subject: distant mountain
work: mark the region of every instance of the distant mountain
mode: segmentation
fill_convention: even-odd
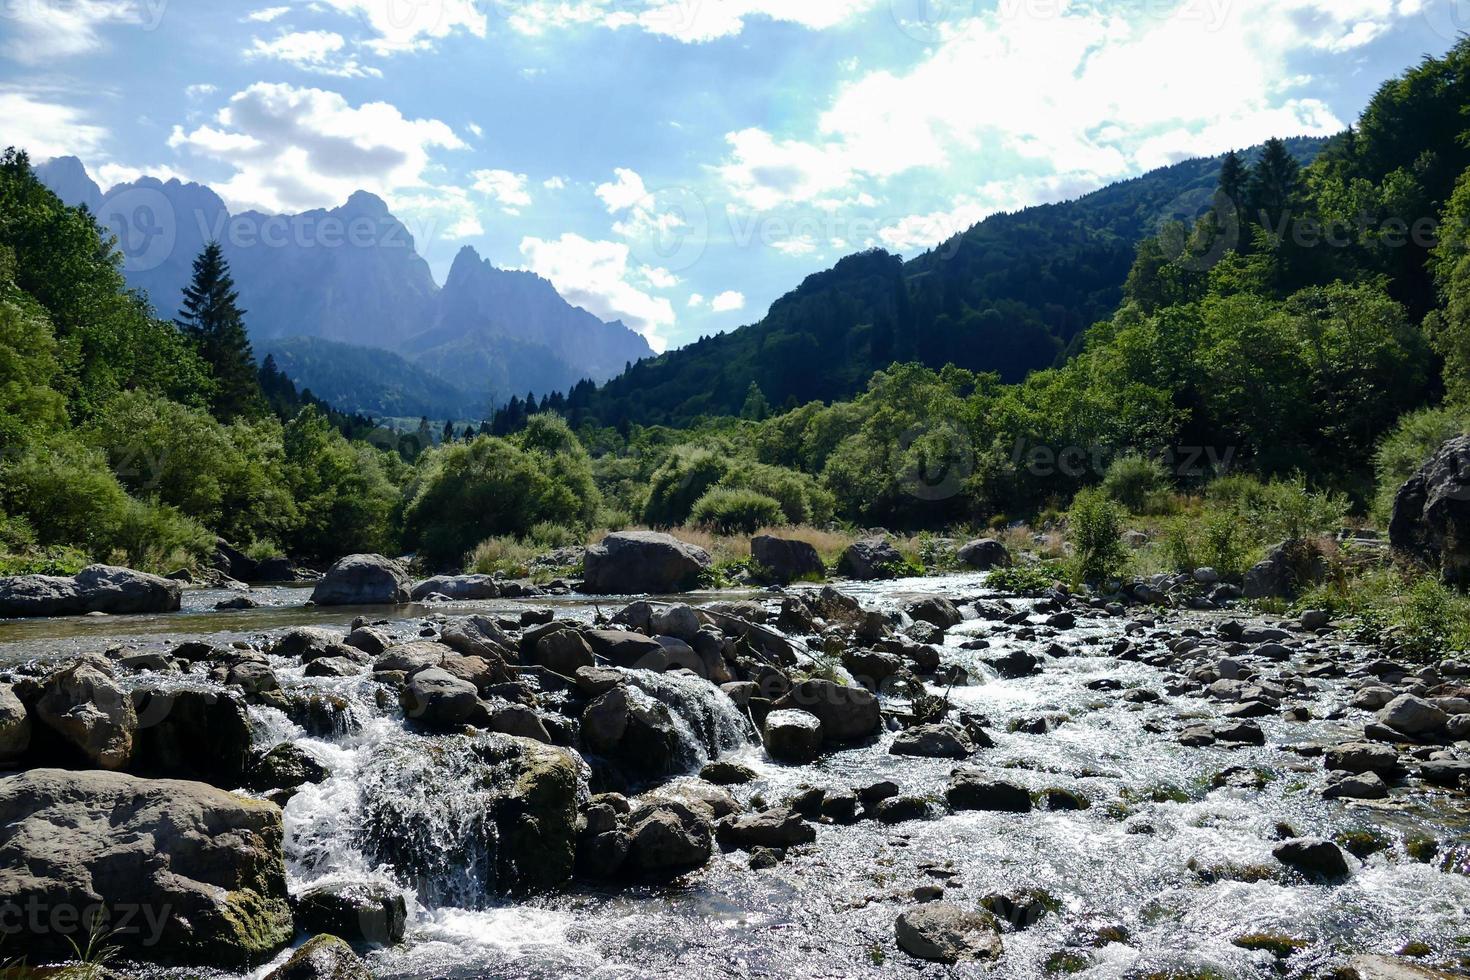
[[[1139,242],[1156,233],[1169,217],[1194,217],[1212,198],[1223,157],[1188,160],[1065,202],[994,215],[910,262],[879,249],[846,257],[776,301],[763,320],[639,363],[599,389],[579,388],[568,405],[575,421],[683,425],[703,415],[738,415],[754,382],[772,406],[849,398],[863,388],[873,373],[895,362],[918,361],[936,368],[947,364],[996,373],[1009,382],[1059,362],[1090,325],[1111,316],[1118,306]],[[1287,144],[1303,163],[1313,160],[1326,141],[1300,138]]]
[[[470,394],[447,382],[444,378],[392,352],[349,345],[314,337],[263,339],[254,344],[258,358],[273,357],[279,369],[301,388],[343,411],[378,417],[405,417],[426,416],[435,420],[485,417],[490,401],[487,393]]]
[[[161,317],[175,315],[195,257],[211,239],[220,241],[233,272],[252,339],[259,351],[280,351],[279,366],[296,384],[345,409],[380,415],[427,414],[420,410],[403,412],[404,405],[465,406],[464,416],[481,415],[513,395],[567,390],[581,380],[605,381],[652,352],[644,338],[620,322],[607,323],[562,299],[551,283],[531,273],[499,270],[468,248],[459,253],[443,290],[436,284],[409,231],[376,195],[358,191],[343,206],[291,215],[230,214],[223,200],[205,185],[145,178],[102,192],[77,158],[58,157],[36,168],[38,176],[69,205],[86,204],[118,238],[129,285],[147,294]],[[396,384],[389,375],[411,361],[419,373]],[[430,377],[441,381],[445,389],[434,396],[423,388]],[[312,338],[321,344],[283,343],[290,338]],[[330,367],[327,352],[341,363]]]

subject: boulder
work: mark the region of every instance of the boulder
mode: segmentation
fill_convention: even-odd
[[[178,581],[114,566],[92,565],[71,578],[35,575],[0,578],[0,618],[75,615],[94,613],[121,614],[140,614],[178,611],[181,605],[182,585]]]
[[[473,685],[483,695],[496,686],[514,682],[519,678],[516,672],[512,670],[497,656],[461,656],[457,654],[447,654],[438,666],[450,675]]]
[[[295,583],[311,577],[314,573],[304,572],[295,565],[289,558],[279,556],[264,559],[257,563],[253,578],[246,580],[261,583]]]
[[[1436,734],[1444,728],[1449,717],[1441,708],[1425,700],[1408,694],[1397,696],[1377,714],[1379,723],[1404,734],[1416,737]]]
[[[913,727],[899,734],[890,747],[890,754],[894,755],[962,760],[975,753],[975,746],[964,732],[955,726],[947,724],[933,724]]]
[[[1280,863],[1316,880],[1334,881],[1347,877],[1350,873],[1349,865],[1341,849],[1331,841],[1311,838],[1297,838],[1280,843],[1273,851],[1273,855]]]
[[[1326,574],[1325,563],[1312,544],[1301,541],[1290,541],[1277,546],[1270,551],[1264,559],[1246,572],[1244,580],[1244,597],[1250,599],[1294,599],[1304,587],[1321,582]]]
[[[594,666],[593,653],[586,640],[575,629],[565,628],[556,630],[541,637],[536,643],[528,662],[545,668],[566,677],[573,677],[580,668]]]
[[[478,690],[474,684],[456,677],[440,667],[427,667],[414,674],[400,692],[400,703],[406,717],[419,726],[430,730],[443,731],[453,730],[467,723],[480,705]]]
[[[703,625],[698,613],[690,606],[683,604],[676,604],[665,607],[655,607],[650,616],[650,628],[654,634],[678,639],[686,643],[692,643]]]
[[[239,696],[200,687],[182,688],[136,688],[131,695],[138,724],[130,772],[151,777],[198,780],[229,789],[239,786],[250,761],[252,732],[247,710]]]
[[[1470,436],[1462,435],[1445,442],[1396,493],[1389,529],[1390,544],[1394,551],[1436,570],[1450,582],[1465,583],[1470,569]]]
[[[1402,770],[1402,765],[1397,752],[1388,746],[1370,742],[1355,742],[1339,745],[1327,750],[1324,757],[1324,765],[1327,770],[1359,774],[1366,773],[1391,774]]]
[[[1003,946],[996,920],[987,913],[943,902],[930,902],[907,910],[898,917],[895,928],[898,945],[907,953],[922,960],[950,964],[978,961],[992,961],[1001,957]]]
[[[1032,811],[1033,803],[1030,795],[1024,788],[1005,782],[991,779],[978,770],[961,769],[954,772],[946,792],[946,799],[953,810],[963,810],[1024,813]]]
[[[280,810],[272,804],[244,799],[204,784],[171,780],[146,780],[119,773],[40,769],[0,779],[0,894],[0,907],[22,907],[31,902],[49,910],[74,909],[82,913],[48,929],[29,930],[5,953],[40,960],[74,957],[74,945],[86,948],[90,926],[99,925],[107,930],[107,945],[151,962],[214,966],[240,971],[265,961],[289,943],[295,930],[286,887]]]
[[[465,575],[461,576],[438,576],[423,581],[414,586],[410,595],[411,601],[420,602],[432,595],[441,595],[456,601],[472,601],[496,599],[500,597],[500,590],[494,579],[487,575]]]
[[[344,644],[373,657],[380,655],[392,645],[392,639],[387,633],[377,627],[369,626],[359,626],[351,631],[343,641]]]
[[[748,851],[758,847],[785,848],[816,841],[815,829],[796,813],[786,808],[775,808],[758,813],[733,816],[723,819],[716,827],[716,838],[723,847]]]
[[[490,617],[477,615],[449,621],[441,630],[440,641],[462,655],[483,657],[489,659],[492,655],[508,662],[515,662],[518,658],[518,645],[515,639]]]
[[[762,731],[762,737],[765,748],[770,757],[779,761],[797,764],[804,764],[813,761],[820,755],[823,742],[822,723],[818,717],[804,710],[774,710],[767,715]]]
[[[863,688],[842,686],[826,680],[810,679],[794,685],[791,690],[774,704],[775,710],[798,709],[814,714],[821,721],[823,737],[829,742],[849,742],[869,737],[879,728],[881,720],[879,702],[873,693]]]
[[[1012,558],[1007,548],[999,541],[992,539],[980,539],[970,541],[958,550],[958,559],[968,567],[982,571],[1008,567],[1012,564]]]
[[[297,917],[302,927],[311,932],[324,933],[343,938],[349,942],[369,946],[393,946],[402,942],[406,929],[407,915],[406,902],[403,894],[395,889],[374,882],[352,882],[314,886],[296,898]]]
[[[245,787],[257,793],[266,793],[276,790],[292,790],[308,784],[318,784],[330,777],[330,771],[293,743],[281,743],[252,763],[244,778]]]
[[[679,874],[701,867],[709,860],[713,852],[711,829],[703,814],[696,808],[682,802],[671,800],[657,800],[638,807],[628,816],[629,842],[626,866],[639,875],[651,877],[665,877]]]
[[[942,630],[946,630],[963,622],[963,617],[950,601],[940,596],[926,596],[910,602],[906,609],[909,615],[916,621],[928,623]]]
[[[267,974],[264,980],[372,980],[372,975],[347,943],[336,935],[317,935],[295,950],[283,965]]]
[[[359,554],[345,557],[336,562],[323,576],[313,591],[312,601],[320,606],[399,605],[410,601],[410,579],[404,570],[395,562],[380,555]]]
[[[29,749],[31,738],[31,722],[25,706],[9,685],[0,684],[0,769],[6,768],[20,760]]]
[[[611,689],[588,705],[581,717],[581,735],[584,746],[591,751],[614,761],[638,775],[664,776],[674,771],[679,745],[679,737],[668,708],[635,688],[624,685]]]
[[[751,556],[758,568],[758,576],[763,580],[778,584],[784,584],[805,580],[821,580],[826,578],[826,568],[815,547],[804,541],[768,535],[761,535],[751,539]]]
[[[869,538],[852,543],[840,556],[837,567],[838,573],[849,578],[859,580],[895,579],[905,564],[904,558],[888,540],[883,538]]]
[[[28,707],[36,727],[33,731],[33,747],[64,762],[81,763],[90,768],[110,770],[124,770],[132,758],[138,721],[131,697],[116,683],[110,663],[88,656],[38,679],[26,679],[16,685],[15,693]]]
[[[341,631],[316,627],[294,627],[274,638],[266,648],[270,655],[292,659],[308,660],[335,655],[332,651],[345,643]]]
[[[713,564],[709,554],[702,549],[685,543],[667,534],[644,531],[612,533],[600,543],[587,549],[584,568],[584,590],[590,594],[604,595],[649,594],[669,594],[689,591],[697,587],[702,576]]]
[[[669,660],[664,648],[658,641],[639,633],[611,630],[593,630],[583,634],[595,656],[615,666],[630,669],[646,669],[661,672],[667,668]]]

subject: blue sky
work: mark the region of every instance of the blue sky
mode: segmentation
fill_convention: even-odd
[[[296,211],[339,205],[359,187],[381,195],[410,228],[441,282],[457,250],[470,244],[499,266],[537,270],[574,302],[641,329],[660,350],[758,319],[772,300],[845,253],[876,244],[910,256],[996,211],[1065,198],[1176,160],[1258,142],[1272,135],[1329,134],[1352,122],[1380,82],[1426,54],[1441,54],[1470,23],[1470,0],[296,0],[0,0],[0,143],[25,145],[37,159],[75,153],[104,188],[146,173],[210,183],[235,210]]]

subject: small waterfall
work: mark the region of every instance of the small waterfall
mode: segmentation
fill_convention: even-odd
[[[725,753],[745,745],[753,735],[751,723],[722,691],[708,682],[698,678],[640,670],[627,670],[626,674],[631,686],[664,705],[669,710],[680,744],[680,763],[692,771]]]

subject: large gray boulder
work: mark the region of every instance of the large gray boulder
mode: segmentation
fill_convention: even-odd
[[[826,569],[815,547],[804,541],[767,535],[762,535],[751,539],[751,555],[764,579],[775,583],[784,584],[801,580],[821,580],[826,578]]]
[[[629,847],[625,867],[641,876],[662,877],[675,875],[701,867],[710,859],[713,850],[712,829],[705,812],[684,802],[661,798],[647,802],[633,811],[626,822],[629,828]]]
[[[16,695],[27,705],[36,727],[33,748],[57,763],[109,770],[124,770],[132,759],[138,720],[131,697],[117,684],[110,663],[97,657],[86,657],[60,668],[41,678],[22,680],[15,688]]]
[[[0,780],[0,907],[77,910],[78,915],[52,919],[48,928],[24,930],[12,936],[5,953],[38,962],[75,956],[73,943],[85,949],[93,922],[107,930],[107,944],[130,956],[153,962],[216,966],[237,971],[261,963],[289,943],[295,930],[285,882],[281,812],[272,804],[242,798],[204,784],[170,780],[152,781],[118,773],[39,769]]]
[[[459,601],[489,600],[499,598],[500,590],[494,579],[486,575],[466,575],[462,576],[439,576],[424,580],[414,587],[411,594],[412,601],[419,602],[435,594]]]
[[[410,602],[411,584],[408,574],[397,563],[380,555],[359,555],[346,556],[334,564],[323,576],[314,589],[311,600],[320,606],[379,605],[398,605]]]
[[[1244,577],[1244,596],[1249,599],[1293,599],[1306,588],[1322,581],[1326,574],[1326,563],[1310,542],[1297,540],[1285,542],[1271,549],[1263,560],[1247,571]]]
[[[1378,713],[1378,720],[1381,724],[1410,736],[1429,736],[1437,733],[1445,727],[1449,716],[1435,704],[1409,694],[1397,696]]]
[[[428,667],[414,673],[400,693],[400,703],[406,717],[422,728],[437,731],[448,731],[465,725],[475,714],[480,703],[478,689],[475,684],[457,677],[440,667]]]
[[[441,632],[440,641],[462,655],[488,658],[495,656],[513,663],[518,657],[518,643],[490,617],[477,615],[451,621],[445,624]]]
[[[252,731],[246,707],[240,697],[200,687],[172,687],[136,688],[130,695],[139,722],[129,771],[139,775],[204,781],[227,789],[240,786],[251,759]]]
[[[794,685],[791,690],[774,704],[775,710],[798,709],[814,714],[821,722],[824,739],[829,742],[848,742],[865,738],[875,733],[881,722],[878,698],[871,691],[858,687],[846,687],[826,680],[810,679]]]
[[[854,543],[845,550],[839,559],[837,569],[838,573],[852,579],[863,580],[893,579],[897,577],[904,563],[903,555],[885,538],[869,538]]]
[[[994,539],[971,540],[959,549],[957,556],[962,563],[971,568],[982,571],[1008,567],[1012,564],[1012,557],[1004,544]]]
[[[182,587],[180,582],[116,566],[94,565],[84,569],[73,578],[33,575],[0,579],[0,618],[75,615],[91,613],[138,614],[178,611],[181,605]]]
[[[682,593],[697,588],[702,574],[713,565],[709,554],[701,548],[680,541],[670,535],[654,532],[636,531],[611,534],[601,543],[587,549],[584,568],[584,590],[590,594],[607,595]]]
[[[967,909],[945,902],[933,902],[909,909],[901,914],[896,921],[896,938],[899,946],[910,955],[928,961],[951,964],[972,961],[987,961],[999,958],[1003,950],[998,924],[993,916],[983,911]]]
[[[822,722],[815,715],[803,710],[774,710],[767,715],[762,730],[762,741],[771,758],[787,763],[802,764],[814,761],[821,753],[823,742]]]
[[[31,737],[31,723],[25,706],[9,685],[0,684],[0,769],[8,767],[21,759],[29,748]]]
[[[1395,498],[1389,530],[1390,544],[1395,551],[1439,571],[1447,580],[1458,583],[1470,580],[1470,436],[1459,436],[1444,443],[1398,491]]]

